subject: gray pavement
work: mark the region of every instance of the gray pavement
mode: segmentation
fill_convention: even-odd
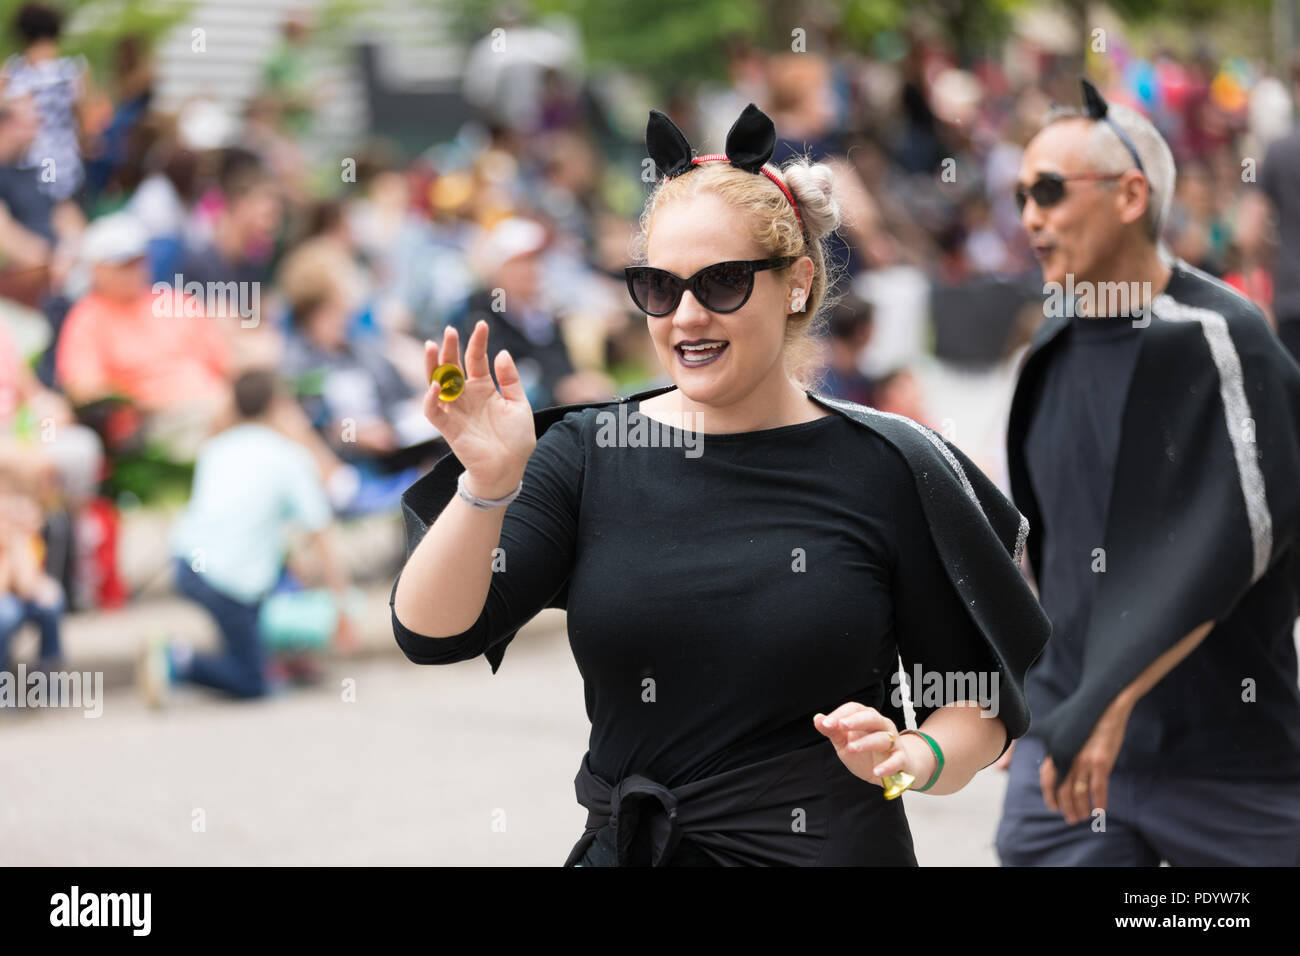
[[[129,684],[106,690],[102,717],[90,720],[77,711],[16,711],[0,714],[0,780],[5,780],[5,799],[0,807],[0,865],[208,865],[257,864],[560,865],[582,829],[586,814],[574,799],[573,778],[586,747],[588,729],[580,680],[563,631],[563,613],[548,609],[519,634],[497,676],[482,658],[443,668],[409,664],[392,645],[356,659],[331,662],[328,684],[251,703],[228,703],[196,690],[183,691],[163,713],[147,711]],[[992,841],[1006,776],[988,769],[961,793],[949,797],[904,796],[921,865],[996,865]],[[344,681],[354,681],[355,701],[345,701]]]

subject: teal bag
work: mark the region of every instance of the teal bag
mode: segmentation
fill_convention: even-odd
[[[328,648],[338,625],[340,609],[331,591],[323,588],[272,593],[262,603],[259,616],[259,627],[266,648],[273,653],[305,651],[321,651]],[[359,619],[365,598],[354,587],[348,593],[343,613],[355,620]]]

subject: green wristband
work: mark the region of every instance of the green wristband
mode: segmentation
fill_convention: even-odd
[[[928,735],[918,730],[909,729],[900,732],[899,736],[906,734],[914,734],[923,738],[934,753],[937,763],[934,773],[924,786],[917,788],[911,788],[916,792],[924,792],[930,789],[938,780],[944,765],[944,756],[938,744]]]

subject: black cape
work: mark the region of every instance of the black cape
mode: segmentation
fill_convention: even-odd
[[[1254,305],[1214,279],[1178,261],[1169,288],[1179,290],[1177,300],[1166,292],[1153,300],[1150,324],[1139,331],[1142,339],[1124,408],[1104,538],[1107,572],[1099,576],[1083,646],[1083,669],[1079,685],[1053,711],[1034,714],[1030,735],[1043,740],[1062,779],[1109,703],[1148,666],[1200,624],[1224,619],[1243,596],[1293,546],[1300,508],[1300,370]],[[1026,467],[1025,444],[1047,366],[1072,322],[1067,315],[1046,318],[1028,351],[1012,403],[1008,428],[1008,460],[1013,498],[1035,528],[1044,526]],[[1026,547],[1031,569],[1040,569],[1041,541],[1034,534]]]
[[[953,584],[999,665],[998,714],[1006,725],[1008,742],[1024,734],[1030,723],[1024,689],[1025,674],[1045,646],[1051,625],[1020,570],[1020,559],[1030,527],[1026,519],[968,458],[939,435],[910,419],[807,391],[811,399],[876,433],[895,447],[910,464],[937,551]],[[457,493],[457,479],[464,467],[450,452],[405,492],[402,501],[408,559],[432,523]],[[571,411],[592,407],[606,407],[663,394],[677,386],[667,385],[609,401],[553,406],[533,413],[537,437]],[[484,652],[494,674],[517,630]],[[893,695],[887,695],[886,712],[899,728],[906,725],[902,709],[893,705]],[[567,609],[569,587],[566,582],[546,607]],[[914,708],[919,724],[928,714],[914,688]]]

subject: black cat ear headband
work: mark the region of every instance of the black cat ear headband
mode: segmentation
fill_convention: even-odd
[[[1137,150],[1129,135],[1108,115],[1109,105],[1094,85],[1085,77],[1080,78],[1082,90],[1084,111],[1086,116],[1095,121],[1104,121],[1116,132],[1130,153],[1139,171],[1145,176],[1145,170]]]
[[[751,102],[744,109],[727,134],[724,153],[693,157],[691,147],[681,130],[662,112],[651,108],[646,131],[646,144],[649,154],[666,181],[691,170],[699,163],[727,160],[734,166],[752,173],[765,175],[779,188],[791,205],[802,228],[803,224],[801,212],[791,192],[778,176],[765,166],[774,151],[776,138],[773,121]]]

